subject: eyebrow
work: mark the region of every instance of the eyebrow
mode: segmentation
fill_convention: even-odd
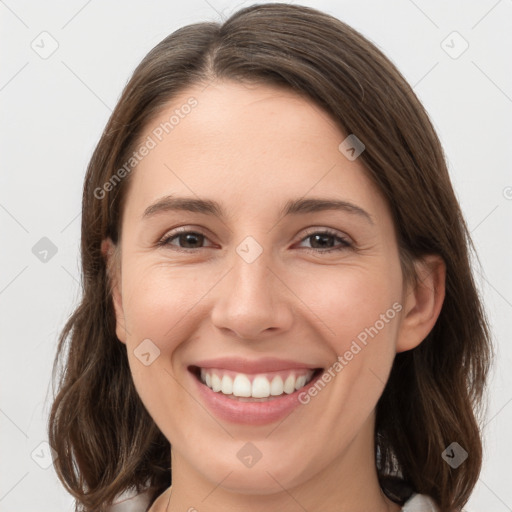
[[[187,197],[179,197],[168,195],[159,199],[146,208],[142,216],[142,220],[150,218],[158,214],[173,211],[186,211],[216,216],[224,219],[226,215],[220,203],[212,200]],[[293,200],[289,200],[280,211],[280,217],[333,210],[338,211],[342,211],[359,216],[367,220],[370,224],[375,225],[372,216],[366,211],[360,207],[347,201],[324,198],[301,198]]]

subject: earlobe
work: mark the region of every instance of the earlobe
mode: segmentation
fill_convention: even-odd
[[[416,260],[415,264],[417,277],[416,281],[411,283],[407,288],[404,299],[403,315],[396,345],[396,352],[401,352],[413,349],[425,339],[434,326],[439,316],[444,301],[445,295],[446,266],[440,255],[427,255],[420,260]]]
[[[110,238],[105,238],[101,244],[101,251],[105,260],[108,281],[116,317],[116,334],[118,338],[122,343],[126,343],[126,333],[124,313],[122,305],[122,299],[120,287],[120,267],[119,256],[116,247]]]

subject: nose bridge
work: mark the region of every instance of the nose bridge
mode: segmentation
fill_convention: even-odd
[[[235,248],[235,252],[230,260],[230,271],[225,278],[225,282],[215,300],[211,319],[218,328],[232,330],[242,338],[250,338],[255,337],[267,330],[275,330],[289,327],[292,315],[283,293],[285,288],[276,276],[271,248],[265,247],[252,236],[246,236]]]
[[[273,273],[269,270],[273,266],[272,257],[272,250],[267,246],[265,247],[261,244],[252,236],[246,236],[235,249],[235,254],[232,260],[232,264],[231,279],[233,284],[231,297],[239,301],[240,308],[243,309],[250,306],[248,302],[260,308],[261,313],[267,306],[270,310],[275,299],[275,283],[273,283]]]

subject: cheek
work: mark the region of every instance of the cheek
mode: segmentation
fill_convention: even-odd
[[[355,265],[321,268],[314,272],[304,273],[307,278],[295,279],[293,290],[304,303],[309,311],[308,316],[316,316],[324,338],[330,341],[337,354],[349,348],[351,341],[358,338],[363,342],[369,330],[375,334],[375,328],[379,331],[386,331],[386,335],[396,333],[395,329],[390,329],[391,324],[396,324],[397,310],[401,308],[396,306],[401,298],[401,274],[399,268],[386,268]]]
[[[199,300],[207,291],[205,283],[195,274],[182,269],[151,265],[144,266],[142,259],[138,260],[126,260],[123,276],[123,307],[127,328],[127,351],[132,377],[138,394],[150,414],[162,429],[178,424],[181,411],[185,412],[185,399],[174,369],[173,360],[179,365],[180,348],[185,346],[184,342],[193,338],[198,324],[196,319],[201,310]]]
[[[398,262],[395,266],[374,263],[366,265],[357,264],[323,265],[308,264],[287,269],[279,276],[289,291],[278,285],[271,293],[283,293],[282,299],[295,314],[298,327],[306,322],[319,329],[318,334],[326,340],[331,340],[339,354],[350,341],[373,326],[390,309],[400,296],[401,288],[401,275]],[[182,341],[193,335],[199,321],[204,321],[215,305],[211,298],[217,294],[213,290],[221,281],[222,270],[217,267],[173,267],[161,265],[144,265],[142,261],[126,261],[123,284],[123,307],[128,335],[128,343],[132,346],[149,337],[163,350],[170,352]]]
[[[126,279],[123,283],[123,309],[125,314],[129,340],[133,344],[142,337],[151,339],[163,349],[168,350],[174,348],[173,339],[178,343],[180,332],[182,335],[200,308],[200,300],[212,287],[218,279],[196,270],[152,266],[144,267],[143,262],[132,265],[126,265]]]

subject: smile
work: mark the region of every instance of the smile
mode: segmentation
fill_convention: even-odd
[[[288,415],[302,403],[298,399],[299,394],[304,392],[320,378],[323,372],[323,368],[292,368],[273,371],[243,372],[241,367],[237,369],[228,369],[216,367],[202,367],[193,365],[188,367],[189,373],[195,383],[195,388],[201,401],[217,418],[232,423],[251,425],[263,425],[281,420]]]
[[[301,369],[254,375],[235,372],[223,369],[202,368],[200,371],[200,378],[203,383],[215,392],[220,393],[233,398],[251,398],[260,399],[280,396],[284,394],[290,394],[300,389],[312,380],[315,370]]]

